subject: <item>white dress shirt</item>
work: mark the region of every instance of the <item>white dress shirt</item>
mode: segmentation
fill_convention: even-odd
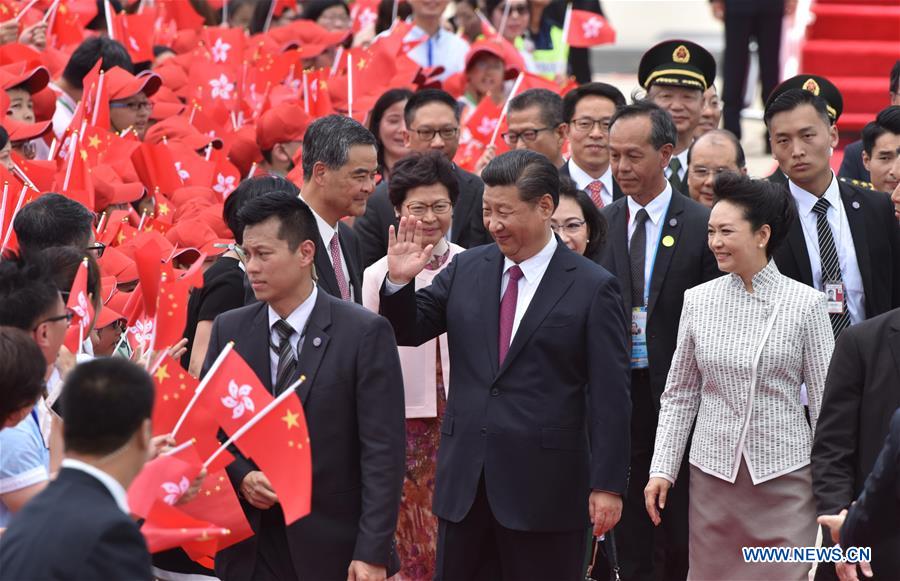
[[[833,174],[831,182],[823,195],[830,204],[826,215],[836,247],[851,323],[856,324],[865,320],[865,292],[857,259],[854,241],[840,193],[837,179]],[[814,288],[824,292],[817,226],[817,215],[812,209],[819,198],[789,180],[789,189],[797,204],[799,216],[809,257]]]
[[[571,178],[575,183],[578,189],[587,192],[587,186],[591,183],[599,179],[602,185],[601,198],[605,207],[613,203],[613,177],[611,171],[611,165],[607,167],[606,172],[598,178],[594,178],[581,169],[573,159],[569,159],[568,163],[569,173]]]
[[[676,155],[673,155],[674,158],[678,158],[681,164],[678,174],[679,179],[683,182],[684,180],[688,165],[687,159],[688,153],[689,148]],[[671,175],[671,170],[669,166],[664,169],[667,180]]]
[[[109,491],[118,506],[126,515],[130,515],[130,509],[127,500],[127,496],[125,488],[114,478],[107,473],[94,466],[78,460],[70,458],[64,458],[61,464],[61,468],[67,468],[81,471],[92,476],[101,482]]]
[[[306,300],[297,307],[285,320],[295,331],[289,339],[295,357],[298,361],[307,322],[314,307],[318,290],[314,284],[312,291]],[[268,320],[270,332],[270,345],[275,347],[269,349],[270,357],[270,365],[273,387],[277,381],[277,372],[279,355],[278,350],[281,339],[274,327],[275,323],[282,318],[268,305]]]
[[[334,263],[330,249],[330,245],[332,238],[338,234],[338,228],[332,226],[326,221],[300,196],[300,199],[307,203],[316,220],[320,236],[325,247],[325,253],[334,269]],[[347,265],[348,261],[347,256],[344,252],[338,235],[338,247],[342,258],[341,262],[342,272],[350,293],[350,300],[355,300],[353,287],[350,282],[350,278]]]
[[[629,214],[628,221],[628,243],[630,252],[631,239],[636,229],[635,221],[638,210],[645,209],[649,217],[644,223],[646,235],[645,255],[645,272],[644,276],[645,290],[649,288],[656,253],[658,249],[659,237],[663,221],[672,196],[672,189],[667,180],[663,191],[645,206],[640,206],[631,195],[627,197],[628,210]]]
[[[65,131],[73,119],[77,103],[58,86],[51,82],[49,85],[56,95],[56,106],[52,121],[53,132],[57,139],[61,139]]]
[[[444,67],[444,71],[435,78],[442,81],[451,75],[465,71],[465,57],[469,49],[468,43],[458,36],[440,27],[435,34],[408,52],[407,56],[422,67]],[[416,24],[407,34],[403,40],[407,43],[417,40],[428,34]]]
[[[556,236],[551,234],[548,243],[535,255],[519,263],[518,264],[524,276],[518,280],[518,292],[514,319],[510,342],[512,342],[521,321],[530,304],[557,247]],[[500,300],[503,295],[509,282],[509,269],[517,263],[505,257],[501,285]]]

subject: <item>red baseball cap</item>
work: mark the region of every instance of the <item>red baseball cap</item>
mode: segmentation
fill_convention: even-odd
[[[186,118],[175,116],[163,120],[149,128],[145,134],[144,141],[150,143],[159,143],[164,140],[182,143],[193,151],[205,149],[210,144],[217,149],[221,149],[223,143],[221,139],[208,136],[197,129]]]
[[[138,271],[133,259],[121,251],[116,247],[107,246],[102,255],[98,260],[101,267],[101,272],[106,275],[115,277],[118,283],[126,283],[138,280]]]
[[[210,256],[214,256],[224,253],[227,249],[215,245],[227,245],[233,241],[218,237],[214,230],[202,220],[195,218],[179,221],[173,228],[166,232],[166,238],[176,247],[180,249],[196,248],[199,252]]]
[[[256,135],[257,143],[262,151],[271,150],[276,144],[297,141],[302,141],[306,130],[310,123],[310,119],[299,102],[285,102],[270,109],[261,115],[258,122]]]
[[[154,106],[150,116],[151,120],[161,121],[178,115],[186,109],[186,104],[182,102],[176,94],[166,86],[162,85],[158,90],[150,99],[153,102]]]
[[[7,90],[20,87],[32,94],[36,93],[47,87],[50,80],[49,70],[42,66],[35,67],[29,70],[25,70],[25,63],[14,63],[0,67],[0,88]]]
[[[97,208],[105,208],[111,205],[129,203],[139,200],[146,193],[146,188],[140,183],[125,183],[116,171],[108,165],[102,164],[92,168],[92,175],[95,191]]]
[[[156,73],[143,74],[139,76],[135,76],[120,67],[112,67],[104,73],[104,78],[110,101],[126,99],[142,92],[148,97],[153,96],[162,84],[161,78]]]
[[[520,65],[517,60],[512,61],[508,58],[510,55],[508,49],[500,42],[494,40],[482,39],[472,44],[465,58],[465,70],[468,71],[471,63],[479,56],[485,54],[493,55],[503,61],[505,68],[505,79],[509,80],[516,77],[521,70],[525,70]]]
[[[96,320],[95,325],[95,329],[102,329],[120,320],[127,321],[126,317],[115,311],[110,307],[104,304],[101,308]]]

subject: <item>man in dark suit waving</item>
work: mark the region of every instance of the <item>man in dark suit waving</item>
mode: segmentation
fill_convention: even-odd
[[[382,290],[381,309],[394,326],[400,345],[417,345],[446,332],[450,345],[452,375],[437,467],[434,512],[440,518],[436,579],[542,579],[573,580],[581,578],[586,527],[592,519],[595,534],[603,534],[619,520],[627,476],[630,407],[625,325],[616,278],[596,264],[570,251],[551,233],[550,220],[558,201],[559,175],[552,163],[541,154],[519,149],[492,160],[481,174],[486,184],[483,205],[484,223],[498,243],[463,252],[426,288],[416,292],[411,282],[427,263],[432,248],[420,246],[421,226],[402,219],[396,235],[392,232],[388,255],[389,275]]]
[[[61,404],[65,416],[64,437],[66,452],[59,475],[18,514],[0,541],[0,575],[5,579],[109,579],[152,580],[150,555],[143,537],[129,513],[126,489],[143,467],[151,448],[151,416],[154,394],[153,381],[144,370],[129,361],[117,358],[101,358],[77,366],[68,377],[61,396]]]
[[[648,474],[653,453],[660,401],[675,348],[685,290],[722,275],[707,244],[708,209],[672,188],[664,173],[677,139],[677,130],[670,114],[649,100],[622,107],[612,116],[609,136],[612,171],[627,196],[602,209],[609,225],[607,241],[599,263],[617,276],[623,289],[621,307],[627,319],[633,323],[631,369],[632,422],[631,477],[622,520],[616,531],[622,578],[626,580],[664,578],[686,578],[688,566],[688,470],[682,470],[678,484],[669,495],[663,525],[657,530],[647,515],[643,500],[644,477]]]
[[[318,232],[312,212],[300,199],[285,192],[270,192],[247,202],[240,212],[247,273],[258,303],[219,315],[213,325],[204,373],[228,341],[235,341],[234,349],[243,357],[268,389],[277,395],[301,375],[307,377],[297,392],[305,411],[313,457],[312,513],[288,526],[269,480],[252,462],[234,450],[237,459],[226,469],[256,535],[216,554],[216,574],[223,580],[279,581],[317,579],[383,580],[399,568],[393,545],[405,466],[405,413],[401,370],[392,329],[385,320],[355,304],[335,298],[315,286],[311,274]]]

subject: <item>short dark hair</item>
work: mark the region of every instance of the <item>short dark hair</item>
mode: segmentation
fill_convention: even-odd
[[[508,110],[511,112],[518,111],[522,111],[536,106],[540,111],[541,120],[547,127],[555,128],[564,123],[563,112],[563,99],[556,93],[547,89],[539,88],[527,90],[515,96],[509,101]]]
[[[797,210],[793,198],[782,185],[763,180],[754,180],[744,175],[726,171],[716,176],[714,183],[714,205],[724,200],[742,208],[744,217],[749,222],[754,233],[767,223],[772,230],[766,250],[766,255],[770,258],[785,240],[792,225],[797,218]]]
[[[558,170],[544,155],[528,150],[514,150],[505,153],[491,160],[482,172],[482,179],[486,186],[494,187],[514,185],[517,189],[521,200],[528,202],[535,202],[545,194],[549,194],[553,198],[554,207],[558,206],[559,200],[560,182]]]
[[[29,332],[39,325],[42,317],[46,316],[60,300],[60,292],[49,276],[46,264],[36,257],[28,260],[8,261],[0,262],[0,325],[15,327]]]
[[[890,133],[900,135],[900,106],[889,106],[879,112],[874,121],[867,124],[862,131],[862,138],[863,148],[867,155],[871,157],[874,146],[877,139],[886,133]]]
[[[693,148],[702,138],[708,137],[721,137],[730,143],[735,148],[735,160],[738,168],[744,168],[746,165],[746,158],[745,153],[739,140],[733,133],[725,129],[714,129],[705,133],[693,141],[688,149],[687,158],[687,162],[690,167]]]
[[[303,19],[315,21],[328,9],[335,6],[343,7],[349,18],[350,12],[347,3],[343,0],[307,0],[303,5],[303,11],[301,17]]]
[[[413,94],[411,90],[403,87],[388,89],[380,96],[373,107],[369,120],[368,128],[375,138],[377,146],[377,160],[379,168],[383,171],[384,165],[384,145],[382,137],[380,135],[380,124],[385,114],[386,110],[397,103],[408,100]]]
[[[441,103],[447,105],[453,112],[456,120],[459,121],[461,113],[459,103],[447,92],[441,89],[427,88],[414,93],[409,98],[404,109],[404,118],[407,128],[411,127],[415,117],[416,112],[423,106],[433,103]]]
[[[610,120],[610,132],[618,120],[637,117],[648,117],[651,124],[650,142],[657,151],[667,144],[675,145],[677,141],[677,130],[670,114],[655,103],[647,99],[642,99],[622,107],[616,111]]]
[[[412,11],[409,2],[394,2],[394,0],[380,0],[378,7],[375,28],[376,35],[391,28],[393,22],[395,17],[394,12],[394,5],[397,9],[396,18],[399,21],[404,21],[411,15]]]
[[[626,106],[626,99],[619,89],[609,84],[600,82],[591,82],[580,86],[566,93],[563,99],[563,118],[566,122],[570,122],[573,118],[578,102],[584,98],[591,96],[605,98],[614,103],[616,109]]]
[[[360,145],[376,147],[376,141],[371,132],[358,122],[348,117],[333,114],[315,120],[307,128],[303,138],[302,165],[304,179],[311,179],[315,162],[322,162],[330,169],[337,169],[346,164],[348,160],[351,147]]]
[[[40,253],[40,257],[47,266],[50,277],[66,301],[83,261],[87,260],[88,267],[87,292],[91,295],[94,312],[98,314],[103,300],[102,294],[101,269],[97,259],[84,250],[69,246],[59,246],[45,249]]]
[[[65,245],[83,247],[88,244],[93,226],[94,213],[78,202],[57,193],[49,193],[39,197],[22,208],[15,217],[13,225],[22,254],[38,252],[46,248]]]
[[[440,151],[430,151],[426,153],[413,153],[404,157],[396,163],[388,183],[388,195],[393,206],[398,209],[402,206],[409,191],[417,187],[438,184],[443,185],[447,190],[451,203],[455,205],[459,194],[459,184],[451,162]]]
[[[784,92],[772,101],[765,110],[764,119],[766,126],[769,127],[772,120],[776,114],[791,111],[803,105],[812,105],[818,115],[829,128],[834,123],[828,114],[828,104],[823,98],[803,89],[791,89]]]
[[[896,94],[900,92],[900,58],[894,64],[891,69],[890,76],[890,91]]]
[[[62,413],[65,418],[63,431],[65,446],[68,451],[96,456],[106,455],[116,451],[126,444],[140,428],[143,422],[151,417],[154,401],[154,384],[146,370],[126,359],[115,357],[103,357],[79,364],[70,372],[63,387],[60,402]]]
[[[310,208],[297,195],[282,191],[274,191],[265,193],[259,196],[249,199],[238,212],[239,219],[245,229],[250,226],[254,226],[274,217],[279,220],[278,238],[287,241],[289,248],[293,253],[304,240],[315,240],[319,235],[316,221]]]
[[[486,17],[490,20],[495,9],[499,6],[501,6],[504,0],[485,0],[485,13]],[[531,3],[532,1],[528,0],[527,4],[528,4],[530,11]]]
[[[33,406],[44,391],[44,376],[47,370],[47,363],[40,348],[30,335],[21,329],[0,325],[0,430],[10,416],[28,406]]]
[[[608,227],[607,221],[601,213],[588,194],[578,188],[574,181],[567,177],[560,177],[560,199],[567,198],[576,202],[581,209],[588,231],[588,241],[583,255],[590,258],[598,257],[606,242]]]
[[[269,192],[278,191],[286,192],[296,197],[301,192],[294,183],[283,177],[269,175],[271,176],[258,176],[243,180],[224,202],[223,209],[223,219],[232,233],[236,243],[240,245],[243,241],[243,225],[239,217],[240,210],[250,200]]]
[[[95,65],[98,60],[102,59],[101,70],[106,71],[113,67],[117,66],[131,73],[135,72],[133,62],[126,49],[120,42],[104,37],[93,37],[85,40],[78,46],[72,54],[62,73],[62,77],[68,84],[77,89],[83,89],[83,79]]]
[[[9,135],[6,129],[0,126],[0,149],[6,146],[9,141]]]

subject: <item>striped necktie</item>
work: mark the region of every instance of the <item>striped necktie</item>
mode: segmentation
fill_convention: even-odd
[[[823,197],[818,199],[813,207],[813,211],[816,215],[817,221],[817,228],[823,287],[827,283],[842,283],[842,277],[837,250],[834,241],[832,231],[827,219],[827,212],[831,203]],[[829,313],[835,338],[851,323],[846,302],[846,291],[843,298],[843,306],[842,313]]]
[[[295,374],[297,367],[297,360],[294,355],[290,340],[295,331],[285,320],[279,319],[273,326],[279,338],[279,342],[277,347],[278,355],[278,361],[274,391],[275,396],[280,394],[285,388],[289,386]]]

